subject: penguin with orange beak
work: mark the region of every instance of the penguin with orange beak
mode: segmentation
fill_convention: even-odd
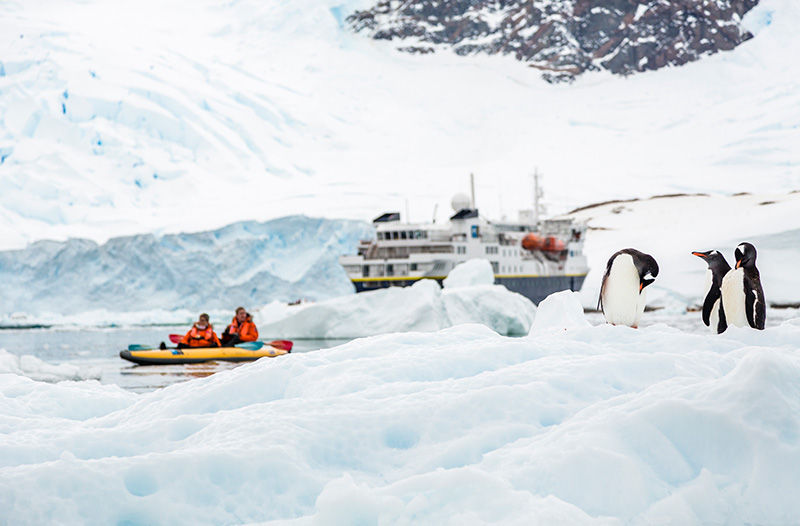
[[[722,304],[728,324],[743,327],[749,326],[756,329],[763,330],[765,326],[766,312],[766,305],[759,272],[756,266],[756,249],[752,244],[745,242],[737,246],[735,250],[735,268],[727,273],[722,280],[721,290]]]
[[[715,250],[703,252],[697,251],[692,252],[693,255],[703,258],[706,262],[708,266],[702,313],[702,319],[706,326],[710,326],[711,330],[718,334],[724,332],[727,328],[727,322],[724,310],[722,304],[721,291],[721,287],[724,276],[732,269],[720,252]]]
[[[646,304],[646,293],[645,288],[654,282],[659,270],[656,260],[650,255],[631,248],[627,248],[614,253],[607,262],[607,267],[602,280],[600,295],[598,301],[598,308],[602,310],[607,322],[614,325],[625,325],[637,328]]]

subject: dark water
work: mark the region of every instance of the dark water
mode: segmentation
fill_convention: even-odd
[[[0,331],[0,348],[18,356],[30,355],[50,364],[68,364],[76,366],[104,384],[114,384],[136,392],[149,391],[194,378],[208,376],[216,372],[240,366],[242,363],[212,362],[197,364],[149,366],[139,366],[119,358],[119,351],[134,343],[157,346],[163,340],[169,345],[168,333],[183,333],[184,326],[169,327],[154,327],[98,328],[6,329]],[[295,339],[292,353],[308,352],[341,344],[349,340]],[[280,337],[262,337],[266,341]]]

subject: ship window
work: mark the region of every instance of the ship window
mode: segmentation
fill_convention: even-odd
[[[401,233],[400,231],[400,238],[403,239],[407,239],[407,233],[406,231],[402,231]]]
[[[392,239],[398,239],[398,233],[399,232],[396,231],[392,232]]]
[[[499,266],[498,262],[492,261],[491,264],[494,274],[499,272]]]
[[[411,263],[410,266],[410,270],[413,271],[417,271],[417,263]]]

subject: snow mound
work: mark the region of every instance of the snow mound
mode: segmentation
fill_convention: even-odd
[[[448,275],[443,281],[443,285],[445,289],[482,285],[490,285],[494,284],[494,272],[488,260],[484,259],[472,259],[458,265],[450,271]]]
[[[480,323],[503,335],[527,335],[536,312],[536,307],[524,296],[508,291],[504,286],[488,285],[465,286],[441,289],[435,281],[424,279],[409,287],[393,287],[346,296],[317,303],[288,306],[269,304],[254,314],[260,333],[288,338],[350,338],[405,331],[433,331],[465,323]]]
[[[578,292],[568,291],[563,291],[549,295],[539,304],[535,320],[531,329],[532,334],[544,331],[563,331],[588,327],[590,325],[585,316]]]
[[[261,361],[138,396],[92,382],[39,383],[11,374],[0,374],[0,505],[8,523],[244,523],[273,521],[277,524],[475,524],[792,524],[800,514],[800,424],[800,319],[763,331],[731,330],[722,335],[686,334],[664,325],[633,330],[605,325],[565,331],[543,331],[534,338],[506,338],[478,325],[464,325],[432,333],[392,334],[357,340],[332,349]],[[572,302],[562,297],[550,302],[566,310]]]
[[[99,367],[86,369],[70,364],[63,364],[55,365],[47,363],[32,355],[26,355],[18,356],[8,352],[4,349],[0,349],[0,374],[9,373],[26,376],[35,380],[49,382],[56,382],[68,380],[77,380],[100,379],[101,371]]]

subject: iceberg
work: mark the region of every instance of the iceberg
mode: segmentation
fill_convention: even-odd
[[[478,263],[466,262],[454,268],[451,273],[465,278],[460,286],[453,286],[457,281],[446,281],[444,290],[433,280],[423,279],[409,287],[393,287],[336,298],[321,302],[289,306],[272,303],[254,313],[261,334],[278,335],[285,338],[352,338],[404,331],[435,331],[452,326],[469,323],[480,323],[503,335],[527,335],[537,309],[530,300],[499,285],[486,284],[470,285],[474,281],[463,275],[465,265],[467,274],[471,268],[487,266],[492,282],[493,278],[488,261]],[[478,282],[485,283],[487,278],[482,270]]]
[[[253,363],[140,395],[92,382],[40,383],[8,371],[0,375],[0,505],[8,523],[126,523],[405,524],[490,523],[517,524],[792,524],[799,515],[800,411],[800,320],[793,319],[761,332],[734,328],[722,335],[688,334],[663,324],[637,329],[580,323],[566,330],[542,330],[521,338],[507,338],[481,325],[465,324],[437,331],[388,334],[355,340],[334,348]],[[542,310],[553,308],[551,329],[572,318],[575,297],[565,296],[543,305]]]
[[[100,379],[102,370],[98,367],[83,368],[75,365],[65,363],[59,364],[51,364],[31,355],[18,356],[0,348],[0,374],[9,373],[28,377],[38,381],[53,382],[58,382],[71,380],[75,381],[93,379]]]

